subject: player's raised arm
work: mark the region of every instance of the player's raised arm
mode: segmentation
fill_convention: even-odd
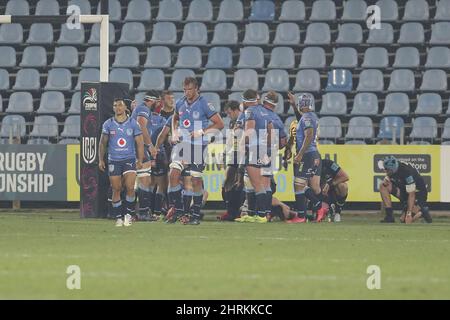
[[[179,135],[178,131],[179,125],[179,115],[176,109],[172,117],[171,127],[172,131],[172,143],[175,143],[179,142]]]

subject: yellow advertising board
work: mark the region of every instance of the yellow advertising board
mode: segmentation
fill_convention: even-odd
[[[80,161],[80,145],[67,145],[67,201],[80,201],[80,187],[79,183]]]

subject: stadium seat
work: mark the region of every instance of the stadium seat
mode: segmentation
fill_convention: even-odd
[[[75,89],[76,90],[80,90],[81,88],[81,82],[98,82],[100,79],[100,74],[99,69],[93,68],[85,68],[80,71]]]
[[[430,145],[430,142],[426,141],[422,141],[418,140],[420,141],[412,141],[409,143],[407,144],[412,145]]]
[[[67,91],[72,89],[72,77],[71,73],[68,69],[62,68],[51,68],[48,73],[47,82],[44,88],[44,90],[64,91],[66,90]]]
[[[320,80],[320,76],[317,70],[316,70],[309,69],[299,70],[296,76],[296,81],[293,89],[294,91],[303,92],[303,91],[308,92],[316,92],[320,91],[321,85]]]
[[[279,93],[277,91],[278,102],[273,111],[278,114],[283,114],[284,112],[284,101],[283,96]],[[266,96],[267,96],[268,92],[266,92],[261,95],[261,101],[263,101]]]
[[[91,13],[91,6],[89,0],[71,0],[68,2],[68,6],[74,5],[79,7],[81,10],[81,14],[88,15],[92,14]]]
[[[336,40],[336,44],[357,45],[361,44],[363,41],[363,33],[362,28],[359,24],[353,23],[345,23],[347,24],[342,24],[338,26],[338,36]]]
[[[3,100],[1,94],[0,95],[0,113],[3,112]]]
[[[163,0],[159,2],[159,9],[158,14],[156,18],[157,21],[172,21],[176,22],[184,20],[183,19],[183,10],[182,3],[178,0]]]
[[[348,47],[340,47],[335,49],[333,57],[333,60],[331,64],[331,67],[336,68],[348,68],[350,69],[358,67],[358,54],[356,50],[356,49]]]
[[[9,24],[1,24],[0,27],[0,44],[5,44],[9,45],[16,44],[21,44],[23,41],[23,29],[21,24],[13,23]]]
[[[420,44],[424,43],[425,39],[424,30],[422,24],[415,22],[410,22],[402,25],[400,29],[400,34],[399,38],[397,42],[400,44]]]
[[[170,68],[172,64],[171,57],[171,52],[169,48],[164,46],[152,46],[148,48],[147,49],[147,55],[146,60],[144,64],[144,68]]]
[[[415,91],[415,81],[414,74],[411,70],[405,69],[396,69],[391,73],[390,78],[390,82],[388,87],[388,91],[397,91],[410,92]]]
[[[245,45],[264,45],[269,43],[269,29],[267,24],[260,22],[253,22],[245,25],[245,33],[243,41],[244,46]]]
[[[306,16],[305,11],[305,6],[303,2],[304,1],[296,0],[287,0],[287,1],[282,2],[281,13],[278,19],[280,21],[300,21],[305,20]]]
[[[100,24],[96,23],[97,24],[93,24],[88,42],[88,44],[95,45],[99,45],[100,43]],[[109,22],[109,44],[114,44],[115,42],[115,28],[113,24]]]
[[[109,81],[112,82],[117,82],[128,83],[129,85],[129,90],[131,90],[134,88],[133,81],[133,75],[130,69],[124,68],[115,68],[113,69],[112,69],[109,75]]]
[[[80,23],[80,28],[78,29],[68,29],[67,25],[62,23],[61,27],[61,31],[60,36],[57,42],[58,45],[71,44],[76,44],[80,45],[84,43],[85,39],[84,25]]]
[[[176,62],[174,66],[176,68],[188,68],[192,69],[201,68],[202,64],[202,56],[201,51],[199,48],[190,46],[184,46],[186,47],[181,47],[178,53],[177,61]]]
[[[450,68],[450,49],[447,47],[433,47],[431,48],[430,48],[427,55],[427,59],[425,65],[426,68]]]
[[[80,144],[80,141],[78,139],[70,138],[66,138],[64,139],[60,139],[62,140],[58,141],[58,144],[64,145],[75,144]]]
[[[209,69],[204,72],[200,88],[201,91],[216,91],[220,92],[221,91],[225,91],[227,88],[227,81],[225,72],[223,70],[215,69]]]
[[[207,30],[206,26],[204,23],[200,22],[192,22],[185,24],[182,38],[180,42],[180,44],[187,45],[194,45],[199,46],[206,45],[208,41]]]
[[[351,111],[351,115],[361,115],[366,116],[377,115],[379,107],[378,104],[378,99],[376,94],[367,92],[360,92],[354,97],[353,106]]]
[[[437,115],[441,114],[443,109],[442,106],[442,100],[440,95],[436,93],[424,93],[419,96],[417,104],[417,107],[415,111],[415,114],[420,115]]]
[[[328,76],[327,85],[325,90],[328,92],[336,91],[343,92],[348,92],[352,91],[353,85],[352,75],[350,71],[349,70],[341,69],[335,69],[328,72]]]
[[[9,75],[8,71],[4,69],[0,69],[0,89],[3,90],[7,90],[10,88],[10,84]]]
[[[51,143],[48,139],[42,138],[30,138],[27,140],[27,144],[30,145],[44,145],[51,144]]]
[[[331,139],[337,139],[342,137],[342,127],[341,120],[337,117],[331,116],[327,116],[325,117],[321,117],[319,120],[319,130],[318,135],[320,138]]]
[[[60,15],[60,9],[59,4],[57,0],[39,0],[37,3],[35,11],[35,15]]]
[[[239,102],[239,104],[242,100],[242,93],[244,93],[240,91],[238,92],[232,92],[228,95],[228,99],[227,100],[229,101],[234,100]]]
[[[425,91],[446,91],[447,89],[447,78],[446,73],[442,70],[434,69],[430,69],[432,70],[428,70],[423,74],[422,83],[420,89],[420,90]]]
[[[323,48],[319,47],[307,47],[303,49],[300,62],[299,69],[318,69],[325,68],[326,64],[326,60],[325,51]]]
[[[175,91],[183,91],[183,80],[187,77],[195,77],[195,74],[193,70],[187,69],[178,69],[173,72],[170,85],[168,90]]]
[[[30,28],[29,35],[26,41],[27,44],[52,44],[54,39],[53,34],[53,28],[51,24],[49,23],[33,23]],[[1,34],[0,37],[1,39]]]
[[[274,20],[275,12],[275,6],[273,2],[271,1],[254,1],[251,7],[251,12],[249,18],[250,21],[272,21]]]
[[[241,70],[237,70],[234,74],[233,80],[233,84],[231,90],[232,91],[244,91],[248,89],[259,90],[258,76],[257,72],[255,70],[251,69],[239,69]]]
[[[289,90],[289,76],[287,71],[286,70],[278,69],[274,69],[267,71],[267,72],[264,77],[265,81],[262,89],[263,91],[267,91],[271,90],[285,92]]]
[[[35,117],[32,131],[30,133],[30,137],[44,137],[48,138],[53,137],[57,137],[58,135],[58,127],[57,120],[55,116],[47,115],[43,115],[41,116],[37,116]]]
[[[335,4],[333,1],[329,0],[318,0],[313,2],[311,15],[310,17],[310,21],[332,21],[336,20],[336,9]]]
[[[146,40],[145,35],[145,28],[143,23],[139,22],[127,22],[122,26],[122,30],[120,39],[118,40],[118,44],[124,45],[129,44],[134,44],[136,45],[145,43]]]
[[[443,132],[442,133],[441,138],[444,139],[450,139],[450,118],[447,118],[444,124]]]
[[[213,92],[202,92],[201,94],[207,101],[209,103],[213,105],[217,111],[221,110],[221,101],[220,97],[217,93]]]
[[[367,17],[367,5],[365,1],[363,0],[346,0],[348,1],[344,1],[342,19],[344,21],[365,21]]]
[[[65,110],[65,104],[64,97],[63,93],[56,91],[47,91],[42,94],[39,107],[37,111],[37,114],[60,114],[64,112]]]
[[[99,46],[92,46],[94,47],[90,47],[86,50],[83,63],[82,62],[81,67],[91,67],[98,68],[100,65],[100,50]]]
[[[376,2],[376,5],[380,8],[381,20],[382,21],[389,21],[387,22],[395,21],[399,19],[398,11],[398,7],[397,3],[393,0],[380,0]]]
[[[116,22],[121,21],[121,15],[122,17],[121,10],[121,5],[119,1],[120,0],[108,0],[108,7],[109,21],[112,22]],[[127,16],[125,17],[125,21],[134,20],[127,18],[130,11],[130,8],[135,0],[127,4]],[[97,10],[97,14],[101,14],[101,0],[98,4]],[[150,15],[147,21],[151,20],[150,19]],[[139,18],[139,16],[136,17]],[[141,0],[144,1],[146,0]],[[135,13],[134,11],[133,14]]]
[[[6,5],[5,14],[6,15],[28,15],[30,14],[29,5],[27,1],[23,0],[9,0]]]
[[[3,119],[1,123],[0,137],[16,137],[21,136],[19,137],[24,137],[26,133],[26,126],[25,119],[23,116],[19,115],[6,115]]]
[[[273,43],[275,45],[298,45],[300,42],[300,30],[298,25],[294,23],[289,22],[287,23],[281,23],[277,26],[275,36]]]
[[[415,139],[432,139],[437,138],[437,123],[435,119],[431,117],[419,117],[414,119],[413,118],[412,126],[412,130],[409,137]]]
[[[213,69],[215,68],[220,69],[228,69],[232,68],[233,62],[232,50],[230,48],[226,47],[212,47],[209,51],[208,56],[208,60],[204,68],[208,68]]]
[[[448,0],[440,0],[436,1],[436,12],[434,18],[435,20],[440,21],[438,20],[450,21],[450,1]]]
[[[367,143],[363,140],[349,140],[344,142],[346,143],[344,144],[349,145],[366,145]]]
[[[231,23],[217,23],[214,29],[214,33],[213,38],[211,42],[212,45],[236,45],[238,42],[238,32],[237,27],[235,24]],[[224,1],[221,3],[223,3],[228,1]]]
[[[345,94],[338,92],[330,92],[322,96],[322,106],[320,111],[320,115],[345,115],[347,112],[347,103]]]
[[[122,46],[124,47],[119,47],[116,52],[115,57],[114,63],[112,65],[113,67],[120,68],[136,68],[140,65],[139,61],[139,52],[137,48],[136,47],[126,46]]]
[[[429,18],[429,8],[428,4],[426,0],[408,0],[405,6],[404,15],[402,20],[405,21],[427,21]]]
[[[366,49],[363,62],[361,66],[364,68],[378,68],[383,69],[389,66],[389,62],[388,53],[386,49],[381,47],[371,47]]]
[[[190,22],[193,21],[197,21],[208,22],[213,20],[213,10],[212,5],[210,0],[194,0],[190,3],[189,8],[188,14],[186,20],[186,21]]]
[[[378,139],[387,139],[391,140],[395,138],[396,139],[400,138],[404,129],[404,121],[401,117],[395,116],[387,116],[389,117],[385,117],[380,121],[379,132],[377,136]]]
[[[357,91],[376,92],[383,91],[384,85],[383,75],[381,71],[380,70],[370,69],[364,69],[360,74],[359,78],[359,82],[357,87],[356,89]]]
[[[379,29],[370,29],[369,34],[367,41],[367,44],[384,44],[388,45],[393,43],[394,37],[394,33],[392,25],[387,23],[381,23],[381,28]]]
[[[432,31],[431,34],[430,44],[442,44],[449,45],[450,43],[450,33],[447,31],[450,30],[450,22],[439,22],[432,25],[431,28]]]
[[[13,47],[7,46],[1,46],[0,49],[0,68],[8,68],[15,67],[16,65],[16,55],[17,55],[16,51]]]
[[[414,47],[401,47],[396,50],[395,60],[392,66],[395,68],[415,68],[419,67],[420,63],[420,57],[418,49]]]
[[[274,47],[271,52],[270,59],[270,61],[267,67],[268,68],[289,69],[293,69],[295,66],[295,56],[294,51],[292,48],[288,47]]]
[[[64,124],[64,128],[61,134],[61,137],[68,137],[75,138],[80,137],[80,116],[76,115],[71,115],[73,116],[68,116],[65,120]]]
[[[385,115],[405,115],[405,116],[409,115],[410,111],[410,104],[408,96],[404,93],[397,92],[395,93],[391,93],[387,95],[385,101],[385,105],[382,114]]]
[[[219,9],[219,13],[217,19],[217,21],[228,21],[241,22],[244,18],[244,12],[243,3],[239,0],[229,0],[225,1],[221,1]]]
[[[330,140],[324,139],[323,139],[319,139],[318,144],[319,145],[333,145],[336,143]]]
[[[73,68],[78,67],[78,51],[75,47],[71,46],[62,46],[60,47],[56,47],[55,50],[54,59],[52,63],[51,62],[51,67],[60,67]]]
[[[81,103],[80,98],[80,94],[82,94],[78,91],[72,95],[71,102],[68,112],[70,114],[80,114],[80,105]]]
[[[140,83],[137,89],[137,90],[142,91],[146,91],[151,89],[158,90],[164,90],[165,88],[165,80],[164,73],[162,70],[158,69],[146,69],[141,73],[140,78]],[[173,72],[176,74],[178,70],[177,70]],[[180,83],[178,87],[182,85]]]
[[[449,98],[448,106],[446,114],[449,115],[450,115],[450,100]]]
[[[445,145],[450,145],[450,140],[448,141],[444,141],[440,144]]]
[[[7,113],[31,113],[33,110],[33,99],[31,93],[27,92],[15,92],[10,95],[8,107],[5,111]]]
[[[256,69],[265,67],[264,66],[264,53],[262,49],[262,48],[254,46],[247,46],[249,47],[244,47],[240,50],[240,54],[238,63],[236,67],[241,69],[248,68],[252,68]]]
[[[39,90],[40,88],[40,77],[39,72],[35,69],[21,69],[17,72],[16,81],[12,89],[17,90]]]
[[[331,37],[330,28],[328,24],[326,23],[312,23],[308,25],[306,32],[306,37],[304,43],[308,45],[329,45],[331,41]]]
[[[370,139],[374,137],[374,133],[372,120],[370,117],[358,116],[350,119],[347,133],[345,137],[347,139]]]
[[[124,19],[126,21],[136,21],[149,22],[151,19],[151,5],[149,1],[147,0],[131,0],[127,5],[127,11],[126,15]],[[111,7],[109,6],[109,7],[111,11]],[[120,5],[119,3],[119,7],[120,9]]]
[[[177,40],[177,33],[175,24],[171,22],[159,22],[153,25],[153,30],[152,37],[150,41],[150,44],[155,45],[167,45],[176,44]]]

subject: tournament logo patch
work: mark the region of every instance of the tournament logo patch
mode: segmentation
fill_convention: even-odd
[[[208,103],[208,106],[211,111],[215,111],[215,107],[210,103]]]
[[[194,111],[193,114],[193,118],[195,119],[199,119],[200,115],[198,111]]]
[[[119,147],[125,147],[127,143],[125,139],[123,138],[119,138],[121,139],[118,139],[117,143]]]
[[[183,126],[186,128],[190,127],[191,123],[189,119],[185,119],[183,122]]]
[[[130,136],[133,134],[133,130],[130,128],[129,127],[126,131],[127,135]]]
[[[97,109],[97,92],[95,88],[90,88],[84,93],[83,98],[83,106],[85,110],[90,111],[96,111]]]

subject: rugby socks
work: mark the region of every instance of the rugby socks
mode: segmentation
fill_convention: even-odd
[[[192,211],[192,215],[194,219],[200,220],[200,210],[202,205],[203,195],[203,190],[201,190],[201,191],[193,193],[193,200]]]
[[[107,208],[107,218],[110,219],[115,218],[115,217],[112,211],[112,189],[111,186],[108,190]]]
[[[297,212],[298,217],[301,218],[305,218],[306,216],[306,211],[307,207],[306,202],[306,197],[304,191],[296,191],[295,194],[296,205],[295,208]]]
[[[112,212],[114,216],[116,219],[123,218],[122,207],[122,201],[120,200],[117,202],[112,202]]]
[[[432,218],[429,212],[429,208],[424,206],[425,207],[421,207],[422,216],[427,223],[432,223]]]
[[[158,193],[158,191],[155,195],[154,209],[154,213],[157,215],[161,215],[162,211],[162,208],[164,200],[164,194],[162,193]]]
[[[266,191],[264,190],[265,191],[258,192],[255,194],[256,206],[256,214],[260,217],[266,217],[267,204],[266,195]]]
[[[247,190],[246,193],[247,193],[248,209],[248,215],[251,216],[255,215],[256,205],[256,200],[255,191],[253,190]]]
[[[393,208],[391,207],[389,208],[385,208],[385,211],[386,217],[392,217],[393,219]]]
[[[173,206],[175,209],[175,215],[178,217],[182,215],[183,213],[183,206],[181,190],[182,190],[180,183],[177,186],[171,187],[168,188],[168,193],[169,205]]]
[[[149,213],[151,197],[150,190],[148,187],[139,186],[137,193],[138,193],[139,203],[139,215],[145,215]]]
[[[136,210],[135,211],[136,205],[136,201],[135,203],[136,198],[135,196],[131,197],[130,198],[127,194],[126,198],[125,205],[127,213],[131,215],[131,216],[135,216]]]
[[[184,213],[187,214],[189,214],[193,197],[193,192],[190,190],[183,190],[182,192]]]
[[[307,187],[306,187],[304,191],[306,198],[310,200],[312,204],[312,208],[314,212],[321,208],[322,202],[318,197],[319,196],[320,198],[320,195],[316,195],[311,188]]]
[[[267,215],[271,214],[272,202],[272,195],[273,195],[271,187],[270,186],[265,189],[266,193],[266,202],[267,200],[266,209],[266,215]]]
[[[348,195],[345,195],[344,197],[336,195],[336,202],[335,213],[339,213],[340,214],[342,209],[344,206]]]

